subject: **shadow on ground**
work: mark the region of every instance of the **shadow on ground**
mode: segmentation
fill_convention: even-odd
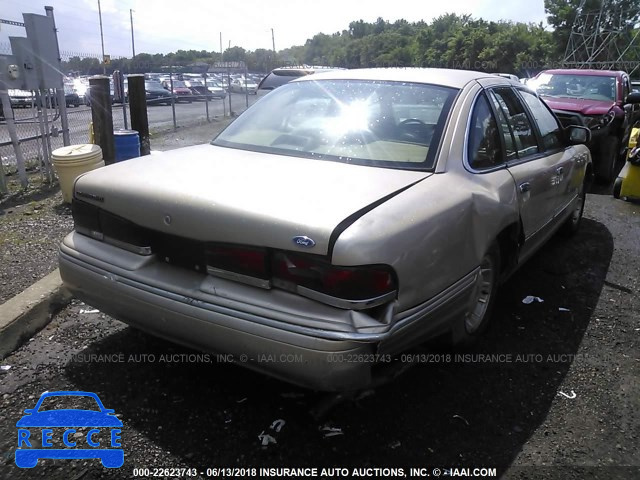
[[[599,298],[613,250],[613,238],[601,223],[585,219],[580,233],[570,240],[555,238],[502,287],[490,330],[475,347],[467,352],[471,361],[456,361],[455,353],[439,350],[431,362],[415,366],[394,381],[360,397],[339,404],[318,421],[309,412],[325,397],[235,366],[216,363],[159,363],[160,355],[170,353],[196,353],[129,328],[93,344],[85,353],[119,353],[138,356],[140,363],[68,363],[65,373],[78,388],[98,393],[105,405],[116,410],[128,429],[132,429],[191,465],[203,468],[213,465],[287,466],[376,466],[445,465],[508,466],[545,418],[576,353]],[[262,447],[257,436],[279,418],[287,422],[278,434],[272,432],[278,443]],[[522,299],[530,294],[544,299],[543,303],[522,304]],[[480,355],[502,355],[502,361],[479,362]],[[338,428],[341,435],[324,437],[323,426]],[[143,361],[143,354],[155,356],[155,362]]]

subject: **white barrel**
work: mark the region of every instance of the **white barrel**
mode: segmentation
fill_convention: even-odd
[[[90,144],[79,144],[62,147],[57,149],[52,152],[52,161],[58,177],[64,201],[70,203],[73,196],[73,186],[76,178],[80,175],[94,169],[104,166],[104,162],[101,149],[98,145]]]

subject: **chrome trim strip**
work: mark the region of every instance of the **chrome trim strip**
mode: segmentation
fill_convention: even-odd
[[[208,274],[218,277],[233,281],[235,281],[253,286],[265,289],[270,289],[272,285],[270,280],[267,280],[259,278],[228,271],[220,269],[207,265],[206,268]]]
[[[104,242],[131,252],[141,255],[148,256],[152,254],[151,246],[139,246],[118,240],[108,236],[104,236]]]
[[[104,239],[104,235],[100,232],[95,230],[91,230],[87,228],[80,226],[75,225],[75,230],[79,233],[95,240],[103,241]]]
[[[103,269],[77,259],[67,253],[60,251],[60,259],[90,271],[108,280],[128,287],[137,289],[186,305],[207,310],[211,312],[252,322],[293,333],[330,340],[350,341],[368,343],[378,343],[390,337],[393,332],[427,316],[457,296],[462,291],[472,285],[479,271],[478,267],[451,286],[422,304],[405,313],[410,312],[408,316],[400,319],[385,332],[377,333],[342,332],[318,329],[291,324],[232,309],[191,297],[187,297],[114,274]]]
[[[102,241],[109,244],[128,251],[134,253],[145,256],[149,256],[153,253],[150,246],[139,246],[118,240],[112,237],[106,236],[101,232],[90,230],[84,227],[76,226],[75,231],[92,239]]]
[[[316,301],[330,305],[338,308],[350,310],[362,310],[375,307],[383,304],[394,299],[397,294],[396,290],[387,293],[377,297],[363,300],[350,300],[336,297],[313,290],[303,286],[297,285],[296,288],[296,293]]]

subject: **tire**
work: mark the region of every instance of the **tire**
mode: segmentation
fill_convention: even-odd
[[[599,147],[597,160],[594,164],[595,175],[597,183],[607,184],[614,180],[616,173],[616,168],[618,156],[618,149],[619,141],[617,137],[610,135],[603,139]]]
[[[562,236],[569,237],[573,236],[579,229],[583,216],[586,197],[586,187],[584,183],[578,193],[579,201],[571,214],[560,228],[559,232]]]
[[[454,347],[466,347],[472,345],[487,328],[492,313],[498,286],[498,281],[500,270],[500,252],[498,246],[495,242],[483,257],[480,264],[480,271],[469,300],[468,309],[461,318],[457,320],[452,329],[452,335],[451,340]]]
[[[613,197],[617,199],[619,199],[620,198],[621,190],[623,179],[619,177],[615,180],[613,187]]]

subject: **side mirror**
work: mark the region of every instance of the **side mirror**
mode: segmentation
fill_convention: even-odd
[[[570,144],[575,145],[580,144],[584,144],[588,143],[591,139],[591,132],[588,128],[580,126],[569,126],[568,129],[569,136],[569,140]]]
[[[633,92],[629,94],[625,100],[626,105],[627,104],[639,104],[640,102],[640,92]]]

